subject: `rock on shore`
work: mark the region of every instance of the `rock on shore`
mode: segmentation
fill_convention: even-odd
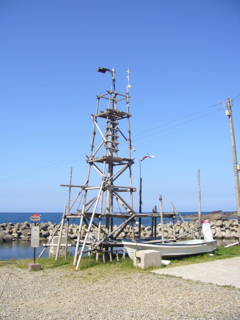
[[[238,219],[228,219],[228,216],[218,211],[209,215],[202,215],[203,219],[207,217],[210,221],[210,225],[214,239],[223,239],[230,240],[239,238]],[[175,235],[183,239],[190,238],[198,238],[202,237],[201,231],[199,231],[199,222],[196,216],[191,215],[192,220],[183,222],[179,221],[175,224],[170,223],[164,224],[164,239],[172,239]],[[31,238],[31,224],[27,222],[14,224],[10,222],[11,223],[4,223],[0,224],[0,242],[18,240],[29,241]],[[40,231],[40,239],[42,240],[46,239],[53,234],[57,225],[50,222],[46,223],[39,223]],[[119,236],[119,238],[129,238],[133,236],[133,231],[135,236],[139,236],[139,225],[136,224],[133,228],[129,225],[123,230]],[[151,226],[140,225],[141,238],[154,236]],[[77,238],[78,230],[78,224],[71,224],[68,229],[68,237],[73,240]],[[156,227],[156,236],[161,238],[162,232],[162,227],[160,223]],[[92,233],[95,237],[97,234],[97,227],[92,227]],[[88,226],[83,226],[83,232],[82,236],[84,237]],[[66,226],[65,224],[63,231],[66,234]],[[117,226],[113,227],[117,229]]]

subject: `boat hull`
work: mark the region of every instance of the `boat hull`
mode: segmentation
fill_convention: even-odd
[[[122,243],[128,254],[131,259],[134,259],[134,255],[136,251],[141,250],[152,250],[161,252],[162,257],[173,257],[193,255],[212,252],[216,249],[216,241],[192,240],[178,242],[160,243],[162,242],[152,243],[148,243],[147,241],[135,240],[137,241],[127,240],[123,240]]]

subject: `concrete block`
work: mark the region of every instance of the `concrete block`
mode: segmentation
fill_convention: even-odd
[[[150,267],[159,267],[161,266],[162,256],[161,258],[161,253],[160,251],[150,250],[138,250],[140,251],[136,251],[134,257],[134,266],[142,268],[142,269],[146,269]]]
[[[38,263],[32,263],[28,264],[28,270],[31,271],[37,271],[41,270],[41,265]]]

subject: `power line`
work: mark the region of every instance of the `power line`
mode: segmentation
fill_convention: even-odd
[[[156,127],[145,130],[137,134],[133,135],[133,141],[138,141],[160,133],[165,131],[170,130],[175,128],[197,120],[208,116],[214,113],[224,110],[222,101],[211,106],[189,114],[171,121],[162,124]],[[78,157],[74,156],[69,158],[38,168],[13,176],[6,178],[0,179],[0,183],[4,183],[13,181],[19,179],[25,178],[33,175],[41,173],[70,164],[71,163],[79,161],[82,157],[76,156]],[[240,93],[232,99],[232,106],[235,106],[240,99]],[[205,114],[186,120],[185,119],[189,118],[206,111],[210,109],[212,111]],[[180,123],[173,125],[169,127],[163,128],[167,126],[175,123],[180,121]],[[143,135],[145,136],[134,139],[134,138],[140,136]],[[221,105],[223,107],[218,107]]]
[[[218,109],[218,110],[210,112],[204,115],[202,115],[193,119],[190,119],[175,125],[169,127],[161,130],[161,129],[155,132],[151,133],[147,135],[144,135],[144,137],[136,138],[138,139],[133,139],[134,142],[137,141],[144,139],[149,137],[160,133],[165,131],[173,129],[177,127],[182,126],[186,124],[197,120],[208,116],[211,114],[215,113],[216,112],[222,111],[222,109]],[[160,128],[159,126],[158,128]]]
[[[171,121],[169,121],[158,126],[150,129],[146,130],[134,135],[135,136],[143,134],[147,132],[155,130],[161,127],[163,127],[167,125],[172,123],[177,122],[186,118],[193,116],[202,112],[211,108],[215,108],[215,107],[220,105],[221,104],[223,103],[221,102],[218,103],[213,105],[213,106],[202,109],[193,113],[188,114],[184,116]]]
[[[82,158],[78,156],[77,157],[75,156],[67,159],[56,162],[45,166],[28,171],[12,176],[5,178],[0,179],[0,183],[5,183],[20,179],[25,178],[30,176],[48,171],[57,168],[68,165],[71,163],[79,161]]]
[[[171,121],[169,121],[158,126],[141,132],[137,134],[133,135],[133,140],[136,141],[140,140],[159,133],[173,128],[178,127],[190,122],[195,121],[201,118],[208,116],[213,113],[223,110],[223,107],[219,108],[216,108],[224,103],[220,102],[219,102],[210,107],[205,108],[195,112],[176,119]],[[189,118],[213,108],[215,108],[215,109],[211,111],[206,114],[198,116],[188,120],[182,121],[183,120]],[[180,120],[180,123],[171,126],[164,129],[164,127],[165,127],[174,123],[179,122]],[[143,135],[145,136],[134,139],[134,137],[140,136]],[[147,135],[146,134],[153,131],[157,131]]]
[[[133,135],[133,141],[138,141],[160,133],[165,131],[170,130],[175,128],[186,124],[197,120],[208,116],[214,113],[224,110],[223,103],[224,102],[220,102],[195,112],[176,119],[171,121],[169,121],[158,126],[141,132],[137,134]],[[179,123],[175,125],[168,127],[164,129],[163,127],[165,127],[169,125],[170,124],[175,123],[180,121],[198,114],[206,111],[213,108],[215,109],[207,113]],[[235,106],[238,101],[240,101],[240,94],[239,94],[232,99],[231,98],[232,104],[232,106]],[[156,132],[151,133],[147,135],[148,134],[145,134],[149,132],[157,130]],[[134,137],[140,136],[143,135],[145,136],[134,139]]]
[[[230,100],[232,101],[232,102],[237,99],[239,100],[240,98],[240,94],[239,94]]]

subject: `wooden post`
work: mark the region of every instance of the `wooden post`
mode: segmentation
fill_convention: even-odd
[[[157,229],[157,217],[154,217],[154,236],[156,239]]]
[[[112,247],[108,248],[109,253],[109,257],[111,263],[112,261],[112,253],[111,248]]]
[[[201,191],[200,176],[200,169],[198,169],[198,215],[199,223],[201,226]]]
[[[68,200],[68,213],[70,211],[71,203],[71,192],[72,178],[72,172],[73,168],[71,166],[70,173],[70,180],[69,185]]]
[[[140,181],[139,196],[139,213],[142,213],[142,183],[141,168],[141,160],[139,160],[140,176]],[[142,220],[140,216],[139,218],[139,240],[141,237],[141,224]]]
[[[162,195],[159,196],[160,206],[160,218],[161,222],[162,236],[162,242],[164,242],[164,228],[163,215],[162,200]]]
[[[116,259],[118,263],[120,261],[119,257],[119,253],[117,249],[116,254]]]
[[[104,264],[106,261],[105,251],[105,247],[103,247],[102,254],[102,260]]]
[[[141,160],[139,160],[140,176],[140,181],[139,196],[139,213],[142,213],[142,183],[141,168]]]
[[[173,226],[174,240],[176,240],[176,228],[174,218],[173,219]],[[175,209],[173,204],[171,202],[172,206],[172,213],[174,213],[174,209]]]
[[[65,255],[65,261],[67,259],[68,249],[68,239],[69,225],[69,219],[67,219],[66,234],[66,241],[65,252],[64,257]]]
[[[65,217],[66,211],[66,205],[64,208],[64,212],[62,218],[61,224],[60,225],[60,229],[58,242],[56,251],[55,260],[57,261],[58,259],[60,248],[62,236],[64,224]]]
[[[103,181],[102,183],[99,190],[97,198],[95,202],[95,204],[90,221],[87,232],[84,239],[80,253],[80,254],[78,258],[76,266],[76,270],[78,270],[80,264],[84,251],[87,241],[89,237],[89,235],[91,231],[91,229],[95,215],[97,207],[97,206],[99,199],[101,196],[104,183]]]
[[[240,241],[240,194],[239,177],[238,172],[239,174],[240,167],[237,162],[237,158],[236,147],[234,129],[232,115],[232,103],[230,98],[228,98],[225,103],[226,112],[226,116],[227,114],[229,120],[230,132],[232,149],[233,167],[234,171],[234,175],[236,194],[236,204],[238,217],[239,235],[239,243]]]

